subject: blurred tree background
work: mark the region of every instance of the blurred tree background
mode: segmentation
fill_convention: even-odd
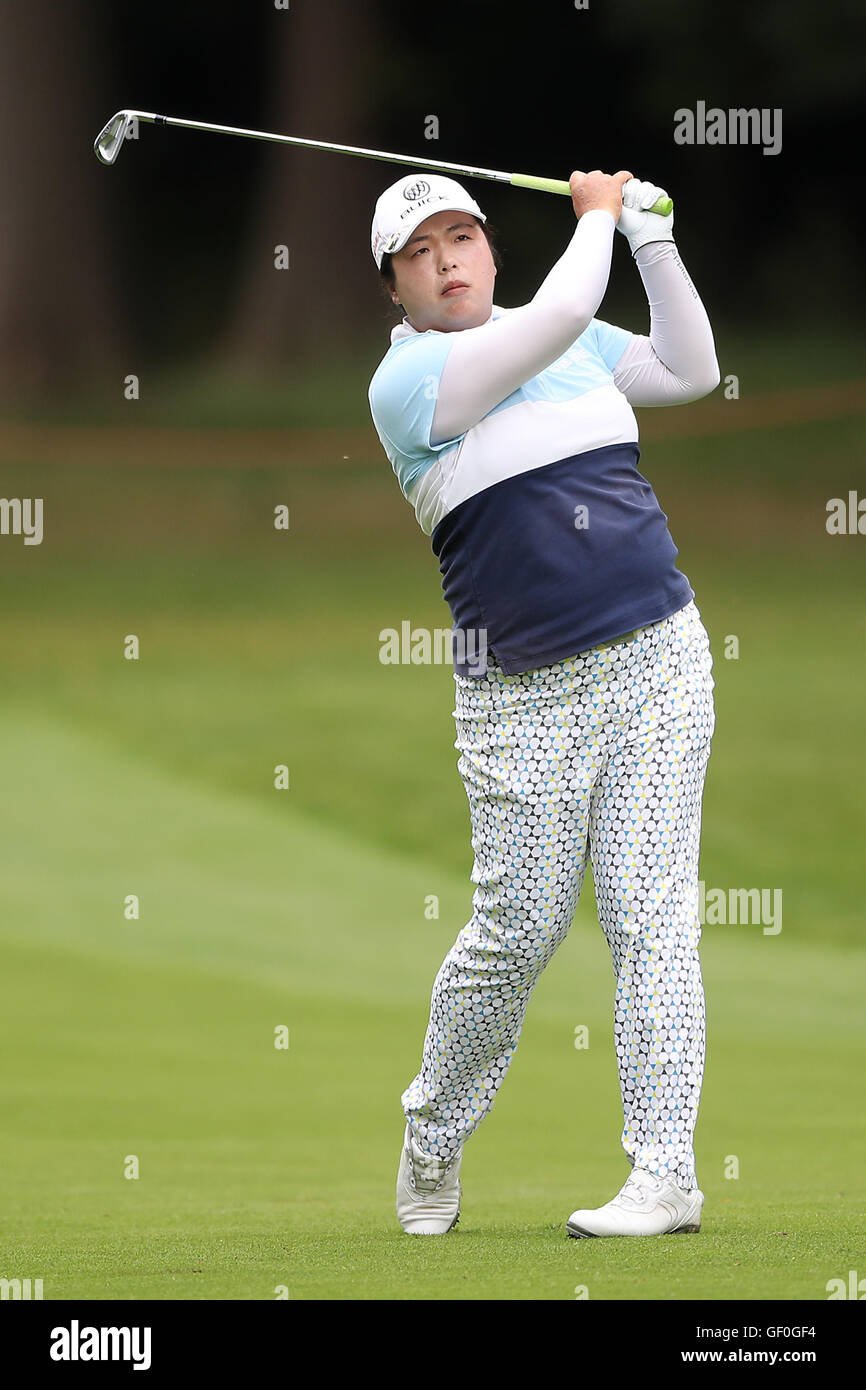
[[[386,6],[382,0],[292,0],[288,6],[227,0],[122,6],[106,0],[3,0],[0,19],[0,387],[6,410],[36,408],[52,399],[115,400],[119,374],[198,373],[218,379],[276,382],[287,368],[310,370],[354,359],[373,367],[387,344],[388,316],[368,247],[374,198],[401,170],[382,164],[199,133],[142,127],[138,144],[107,170],[92,155],[93,139],[111,112],[123,106],[565,178],[574,167],[629,168],[666,186],[676,200],[678,244],[716,323],[741,334],[843,329],[864,289],[847,133],[861,104],[866,62],[866,12],[857,0],[705,6],[693,0],[592,0],[584,10],[565,0],[543,0],[530,9],[466,0],[456,10]],[[567,200],[475,182],[472,187],[498,231],[506,261],[496,299],[515,304],[529,297],[571,234]],[[674,112],[702,101],[710,106],[782,109],[782,153],[772,156],[753,145],[681,146],[674,142]],[[643,330],[642,304],[622,256],[616,261],[602,315]],[[275,269],[274,246],[289,247],[290,270]],[[430,116],[438,120],[438,139],[425,138]]]

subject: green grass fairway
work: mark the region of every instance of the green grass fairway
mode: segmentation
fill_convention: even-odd
[[[823,528],[825,498],[846,493],[862,419],[672,442],[642,462],[657,488],[714,647],[717,727],[704,806],[702,875],[709,886],[782,889],[783,929],[706,925],[702,951],[708,1007],[708,1056],[697,1138],[698,1177],[706,1196],[702,1232],[679,1239],[569,1241],[563,1224],[574,1207],[606,1202],[627,1176],[612,1035],[613,976],[588,879],[572,932],[536,988],[515,1062],[492,1112],[466,1149],[462,1221],[445,1240],[406,1237],[396,1224],[393,1190],[403,1126],[398,1097],[418,1068],[433,975],[471,909],[469,816],[455,764],[450,668],[381,666],[377,634],[388,625],[448,626],[434,558],[378,455],[306,467],[185,468],[182,447],[145,468],[66,469],[36,457],[7,460],[4,494],[45,497],[45,542],[36,548],[4,536],[3,682],[0,697],[3,1096],[1,1278],[42,1278],[47,1299],[265,1299],[402,1300],[572,1300],[585,1287],[590,1299],[825,1300],[827,1281],[864,1267],[864,947],[862,931],[864,624],[862,536],[828,538]],[[275,534],[269,518],[278,502],[291,506],[291,531]],[[121,658],[128,633],[142,640],[138,663]],[[290,790],[274,790],[273,768],[289,766]],[[123,917],[128,894],[140,896],[139,920]],[[589,1026],[590,1048],[574,1048],[578,1024]],[[739,659],[724,658],[728,636],[739,637]],[[279,1026],[289,1028],[288,1050],[273,1047]],[[438,919],[424,916],[429,894],[439,897]]]

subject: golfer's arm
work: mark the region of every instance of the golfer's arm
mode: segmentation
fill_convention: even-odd
[[[635,257],[644,286],[650,310],[650,337],[635,335],[614,368],[614,382],[633,406],[648,406],[684,403],[704,396],[719,384],[720,376],[712,331],[706,311],[673,242],[651,242],[638,250]]]
[[[555,264],[531,302],[481,326],[454,333],[440,381],[431,435],[432,444],[453,439],[478,423],[493,408],[562,355],[588,327],[605,293],[609,276],[615,223],[613,216],[602,208],[583,214],[563,256]]]

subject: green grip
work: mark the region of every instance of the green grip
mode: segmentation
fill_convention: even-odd
[[[512,174],[511,183],[515,186],[562,194],[570,196],[571,190],[568,182],[529,175],[519,174]]]
[[[569,182],[523,174],[512,174],[511,181],[512,186],[522,187],[570,196],[571,191]],[[662,216],[668,216],[673,211],[673,201],[669,198],[661,198],[648,210]]]

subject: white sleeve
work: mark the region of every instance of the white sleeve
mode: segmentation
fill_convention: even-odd
[[[493,408],[562,355],[588,327],[604,295],[609,277],[615,221],[608,211],[597,208],[583,215],[564,254],[555,264],[531,301],[498,319],[468,330],[455,331],[440,380],[431,434],[431,444],[454,439],[478,423]]]
[[[655,406],[693,401],[709,393],[719,384],[720,374],[711,326],[703,305],[673,242],[651,242],[638,249],[635,257],[645,289],[650,309],[650,337],[634,335],[614,368],[614,383],[633,406]]]

